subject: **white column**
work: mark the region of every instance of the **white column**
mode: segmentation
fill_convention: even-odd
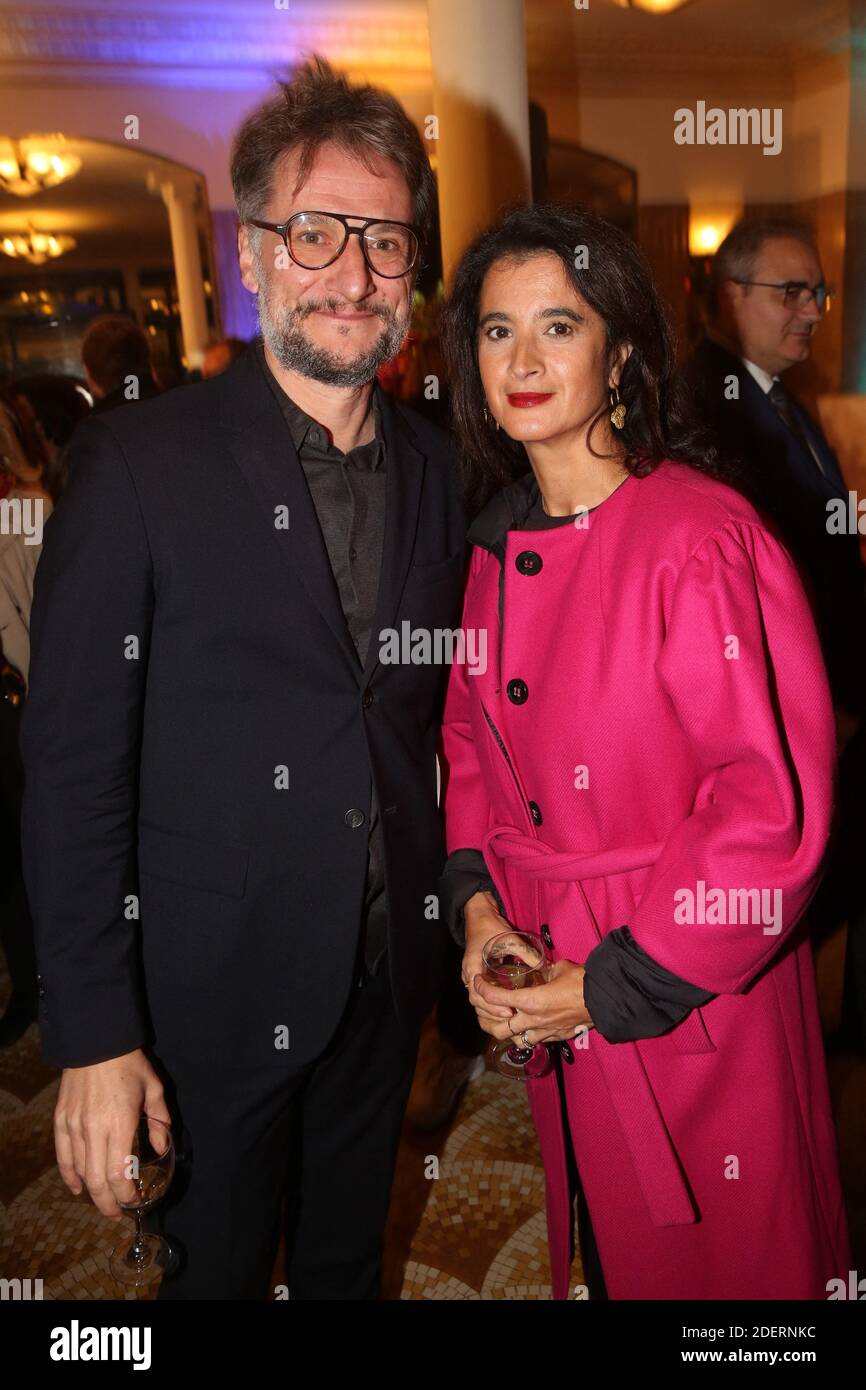
[[[437,164],[444,273],[447,280],[468,243],[509,203],[531,199],[531,165],[523,0],[427,0],[435,113],[438,123]]]
[[[184,355],[188,369],[200,369],[209,335],[197,223],[195,212],[197,194],[195,182],[173,179],[159,183],[159,190],[168,211],[172,249],[179,304]]]

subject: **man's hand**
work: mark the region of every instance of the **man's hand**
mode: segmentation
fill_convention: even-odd
[[[137,1050],[97,1064],[64,1070],[54,1117],[55,1148],[60,1176],[73,1195],[79,1195],[85,1184],[97,1208],[105,1215],[119,1220],[122,1214],[118,1202],[136,1200],[136,1186],[126,1174],[141,1113],[171,1124],[161,1081],[142,1050]],[[157,1152],[164,1151],[164,1134],[154,1126],[149,1136]]]

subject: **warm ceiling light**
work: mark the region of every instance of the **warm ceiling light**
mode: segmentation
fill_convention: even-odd
[[[613,0],[621,7],[638,9],[649,13],[658,14],[670,13],[684,6],[689,0]]]
[[[31,227],[26,234],[11,234],[3,237],[0,241],[0,250],[12,258],[25,260],[34,265],[42,265],[74,248],[76,244],[75,238],[65,235],[56,235],[37,231]]]
[[[63,137],[34,137],[29,139],[0,141],[0,189],[19,197],[29,197],[46,189],[54,187],[77,174],[81,167],[81,159],[57,147]]]

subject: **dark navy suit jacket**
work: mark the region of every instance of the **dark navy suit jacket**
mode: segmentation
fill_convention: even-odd
[[[704,339],[687,366],[687,375],[703,415],[714,431],[725,455],[740,466],[740,486],[775,525],[795,559],[812,594],[834,699],[855,714],[863,711],[866,693],[866,573],[860,561],[858,536],[831,534],[827,529],[827,502],[833,498],[849,499],[837,459],[815,420],[789,395],[798,425],[815,450],[825,472],[822,476],[808,447],[784,421],[741,359],[709,339]],[[737,397],[731,398],[731,377],[737,379]]]

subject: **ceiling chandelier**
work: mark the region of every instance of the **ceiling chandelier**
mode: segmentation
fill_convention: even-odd
[[[81,159],[62,150],[62,136],[30,137],[18,140],[0,138],[0,189],[18,197],[30,197],[46,189],[54,187],[75,175],[81,167]]]
[[[73,237],[65,235],[56,235],[38,231],[30,227],[26,234],[14,233],[3,236],[0,240],[0,249],[9,257],[25,260],[34,265],[41,265],[61,255],[75,247],[76,241]]]

